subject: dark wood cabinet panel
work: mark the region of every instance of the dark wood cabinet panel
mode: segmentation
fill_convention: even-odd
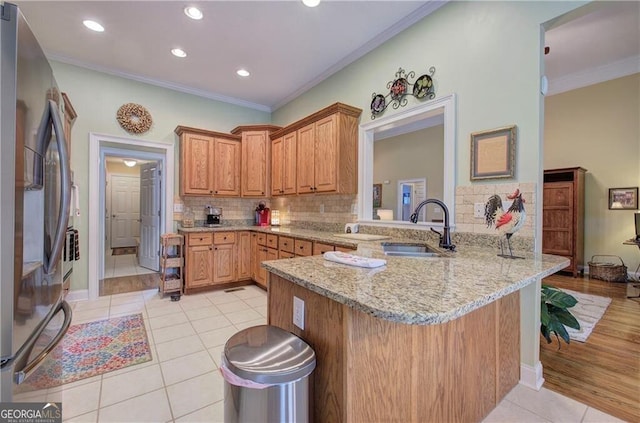
[[[575,278],[579,272],[583,272],[584,264],[584,193],[585,169],[578,167],[572,168],[545,170],[544,175],[543,200],[543,253],[565,256],[570,260],[570,265],[563,271],[570,271]]]

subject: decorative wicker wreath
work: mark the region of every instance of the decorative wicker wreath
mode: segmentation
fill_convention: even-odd
[[[133,103],[127,103],[120,107],[117,112],[117,119],[121,127],[130,133],[139,134],[147,132],[150,128],[153,122],[152,117],[145,107],[141,105]]]

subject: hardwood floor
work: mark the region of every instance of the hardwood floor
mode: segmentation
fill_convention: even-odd
[[[149,274],[125,276],[103,279],[99,281],[99,296],[103,296],[131,292],[140,291],[158,287],[160,280],[160,273],[149,273]]]
[[[636,299],[626,299],[627,295],[637,295],[639,291],[631,289],[627,294],[627,284],[603,281],[585,278],[575,278],[556,274],[544,279],[543,283],[563,289],[568,289],[589,294],[610,297],[612,301],[601,320],[597,324],[585,343],[573,341],[568,345],[563,342],[559,350],[556,341],[549,345],[541,336],[541,345],[540,358],[544,369],[545,387],[629,422],[640,422],[640,302]]]

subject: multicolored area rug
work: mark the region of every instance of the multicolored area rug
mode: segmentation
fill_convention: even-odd
[[[39,368],[20,385],[18,392],[24,392],[53,387],[149,361],[152,359],[142,315],[141,313],[71,326],[59,345],[54,349]]]

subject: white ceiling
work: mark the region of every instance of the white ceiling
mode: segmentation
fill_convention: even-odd
[[[323,1],[317,8],[308,8],[299,1],[235,1],[194,2],[172,1],[17,1],[46,54],[52,59],[232,103],[267,111],[276,109],[424,17],[442,5],[443,1]],[[575,85],[577,73],[623,61],[640,71],[640,1],[625,2],[602,2],[605,7],[590,7],[590,14],[546,32],[546,42],[552,53],[546,57],[546,72],[551,84],[564,78]],[[194,21],[184,16],[183,7],[196,4],[204,13],[204,20]],[[84,19],[95,19],[106,27],[105,33],[92,33],[81,24]],[[188,52],[187,59],[177,59],[170,54],[170,48],[180,47]],[[243,79],[234,72],[241,67],[248,69],[252,76]]]

